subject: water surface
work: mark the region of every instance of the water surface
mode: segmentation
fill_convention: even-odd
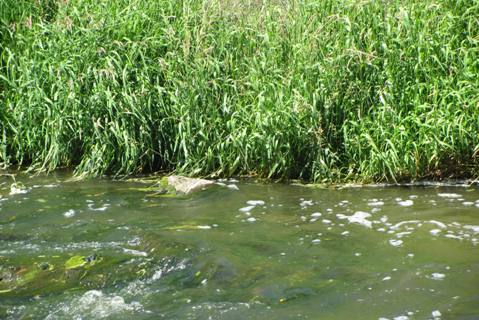
[[[12,187],[13,178],[0,176],[0,318],[13,319],[348,319],[479,319],[479,189],[447,186],[322,189],[283,184],[262,184],[229,180],[188,197],[163,197],[142,189],[146,185],[136,182],[121,182],[102,179],[74,182],[61,175],[16,179],[25,186]]]

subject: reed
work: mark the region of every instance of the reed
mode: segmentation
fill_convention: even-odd
[[[123,176],[160,170],[202,176],[253,175],[272,178],[299,178],[316,182],[353,180],[362,181],[386,181],[452,177],[476,177],[478,173],[479,131],[479,0],[446,0],[442,1],[388,0],[379,1],[327,0],[240,1],[226,0],[122,0],[104,1],[82,0],[0,0],[0,161],[4,166],[19,165],[35,170],[50,170],[71,165],[79,175],[112,175]]]

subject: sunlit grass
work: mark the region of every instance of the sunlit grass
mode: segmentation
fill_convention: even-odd
[[[94,1],[90,0],[26,1],[0,0],[1,39],[0,78],[0,162],[6,165],[22,165],[38,170],[52,170],[65,166],[74,166],[78,174],[99,175],[103,174],[126,175],[159,170],[197,175],[226,176],[248,174],[277,178],[301,178],[314,181],[415,179],[447,176],[474,177],[478,174],[479,130],[479,2],[475,0],[455,1],[364,1],[336,0],[272,1],[192,0]]]

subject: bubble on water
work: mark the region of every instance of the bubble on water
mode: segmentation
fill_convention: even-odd
[[[250,217],[246,219],[246,221],[251,222],[255,222],[256,220],[256,218],[252,217]]]
[[[391,276],[387,276],[383,278],[382,281],[387,281],[391,280]]]
[[[474,205],[474,202],[469,201],[465,201],[461,203],[465,206],[470,206]]]
[[[261,206],[265,204],[266,203],[262,200],[248,200],[246,203],[251,206]]]
[[[313,242],[311,243],[316,244],[318,244],[322,241],[319,239],[315,239],[311,241]]]
[[[346,235],[349,235],[351,233],[349,231],[345,231],[340,234],[344,236]]]
[[[419,197],[416,195],[410,195],[409,198],[411,199],[415,199]]]
[[[311,214],[311,217],[316,218],[321,216],[322,214],[319,212],[315,212]]]
[[[75,210],[71,209],[67,211],[63,214],[66,218],[70,218],[74,216],[75,216],[76,213]]]
[[[332,222],[332,221],[327,219],[323,219],[322,222],[325,224],[331,224]]]
[[[207,225],[200,225],[196,227],[197,229],[204,230],[208,230],[212,228],[211,226]]]
[[[319,219],[313,218],[309,220],[311,223],[312,221],[312,223],[317,221]]]
[[[441,232],[443,231],[439,229],[433,229],[429,231],[432,235],[436,236],[437,235]]]

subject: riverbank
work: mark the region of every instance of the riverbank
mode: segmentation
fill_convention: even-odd
[[[220,176],[249,175],[279,179],[301,179],[314,182],[361,181],[396,181],[447,178],[474,178],[478,176],[479,124],[479,25],[479,5],[477,1],[389,1],[386,6],[383,2],[333,1],[245,1],[240,5],[232,1],[118,1],[106,3],[88,0],[68,1],[46,1],[38,8],[30,2],[8,0],[1,3],[0,104],[0,162],[6,166],[17,165],[46,171],[64,167],[74,167],[77,174],[122,176],[162,170],[196,176]]]

